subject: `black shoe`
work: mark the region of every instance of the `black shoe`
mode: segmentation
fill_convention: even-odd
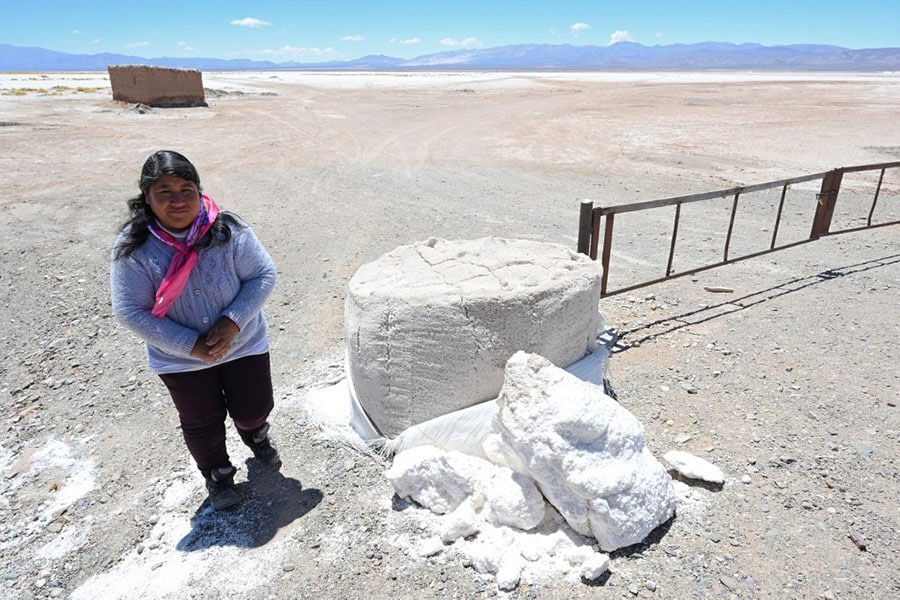
[[[256,459],[266,465],[273,466],[280,464],[281,460],[278,452],[272,440],[268,434],[270,427],[268,422],[256,431],[247,433],[239,432],[244,443],[251,448]]]
[[[208,477],[206,477],[206,486],[209,493],[209,500],[211,507],[215,510],[221,510],[235,505],[241,502],[241,497],[234,483],[234,476],[237,470],[232,466],[212,469]]]

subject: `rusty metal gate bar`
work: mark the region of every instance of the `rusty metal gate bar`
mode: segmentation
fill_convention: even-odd
[[[773,230],[772,241],[771,239],[770,249],[774,251],[778,232],[785,199],[788,188],[788,183],[783,185],[779,205]]]
[[[610,261],[612,242],[612,237],[614,221],[614,215],[607,215],[605,220],[606,226],[604,236],[604,241],[602,259],[602,263],[608,265]],[[602,276],[602,290],[606,289],[608,281],[608,268],[604,268]],[[596,240],[592,246],[592,256],[596,259],[597,251],[597,245]],[[597,221],[596,231],[599,231],[599,215]]]
[[[878,200],[886,169],[882,167],[880,174],[878,182],[871,207],[868,215],[867,222],[867,226],[871,227],[873,214]]]
[[[622,293],[674,278],[692,274],[814,241],[824,235],[848,232],[900,223],[900,219],[872,226],[872,219],[887,169],[900,167],[900,162],[893,162],[836,169],[831,171],[765,183],[691,195],[681,196],[608,207],[594,207],[591,200],[582,200],[578,234],[577,251],[588,255],[595,261],[598,257],[598,251],[601,221],[605,221],[602,254],[600,258],[602,266],[601,296]],[[665,276],[609,291],[608,282],[615,214],[647,210],[675,204],[675,215]],[[722,261],[672,274],[672,270],[682,204],[726,197],[734,195]],[[771,189],[781,186],[782,190],[769,249],[729,259],[729,249],[738,204],[741,194]],[[831,222],[844,173],[880,170],[880,175],[868,217],[866,226],[846,229],[835,232],[830,231]],[[822,180],[820,191],[816,196],[817,206],[809,238],[776,246],[776,242],[787,191],[791,184]]]
[[[738,202],[740,195],[740,191],[736,191],[733,202],[726,239],[723,256],[723,262],[728,262],[728,254],[733,230],[734,222],[737,210]]]
[[[672,237],[666,271],[666,277],[671,276],[675,248],[681,209],[682,204],[680,202],[675,205],[676,207]]]

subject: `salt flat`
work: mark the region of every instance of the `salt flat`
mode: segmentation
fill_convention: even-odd
[[[133,566],[150,587],[186,563],[197,567],[184,581],[195,590],[220,590],[224,580],[245,597],[353,597],[364,584],[373,597],[477,597],[491,594],[449,550],[430,560],[415,554],[413,509],[398,510],[379,461],[323,440],[303,415],[305,392],[342,374],[346,281],[360,266],[399,246],[434,236],[450,239],[497,236],[575,245],[579,202],[622,203],[764,182],[847,166],[900,161],[900,74],[806,73],[203,73],[209,108],[143,110],[112,100],[105,73],[4,74],[0,76],[0,223],[0,302],[5,308],[0,345],[5,432],[0,453],[0,571],[18,575],[4,580],[4,593],[24,598],[53,581],[68,595],[94,576],[114,576],[113,564]],[[687,450],[716,464],[727,476],[722,490],[695,489],[672,523],[636,554],[613,555],[607,590],[649,593],[648,580],[665,598],[732,593],[749,597],[890,596],[899,594],[897,525],[898,404],[898,228],[893,226],[839,236],[600,302],[605,319],[625,335],[627,349],[611,358],[611,375],[621,402],[645,424],[647,445],[658,457],[672,449]],[[245,485],[251,496],[246,517],[212,523],[199,508],[205,494],[186,457],[166,392],[145,366],[144,348],[111,318],[107,280],[109,251],[145,157],[159,148],[177,149],[196,162],[206,192],[250,222],[279,267],[279,283],[268,308],[278,409],[273,424],[286,463],[281,478]],[[620,270],[647,263],[661,236],[638,225],[629,244],[617,247]],[[529,589],[542,598],[596,597],[598,590],[577,581],[535,582]],[[44,470],[40,458],[63,444],[66,465]],[[771,215],[750,210],[748,225],[767,234]],[[897,212],[897,181],[890,180],[880,203]],[[696,252],[708,237],[702,213],[692,225]],[[867,536],[865,553],[848,537],[851,530]],[[88,491],[76,499],[53,492],[60,487]],[[731,294],[709,293],[704,287],[731,288]]]
[[[519,81],[523,85],[536,78],[564,82],[592,82],[625,83],[631,82],[678,83],[796,82],[880,82],[890,84],[900,82],[900,72],[821,72],[695,71],[687,72],[667,71],[645,72],[589,71],[508,71],[500,72],[454,71],[372,72],[348,71],[306,71],[274,70],[270,71],[203,71],[204,83],[211,87],[234,85],[251,85],[255,82],[269,82],[276,81],[328,88],[381,87],[423,87],[452,86],[461,83],[493,84],[500,88],[508,87],[510,81]],[[107,72],[0,72],[0,90],[28,87],[42,89],[76,84],[81,86],[110,87]]]

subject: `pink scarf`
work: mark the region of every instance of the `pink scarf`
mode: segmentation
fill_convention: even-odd
[[[154,221],[147,226],[152,235],[168,246],[174,248],[176,252],[172,258],[167,271],[157,291],[152,314],[158,318],[163,318],[171,306],[182,292],[198,259],[198,253],[194,246],[211,228],[219,212],[219,208],[212,198],[204,194],[200,211],[192,224],[184,241],[177,240]]]

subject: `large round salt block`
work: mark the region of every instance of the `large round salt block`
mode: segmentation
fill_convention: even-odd
[[[517,350],[538,354],[560,367],[567,367],[594,349],[602,321],[598,308],[600,293],[600,266],[588,257],[557,244],[512,239],[486,238],[454,241],[435,239],[400,247],[361,267],[351,278],[345,308],[349,376],[359,402],[376,428],[390,438],[411,426],[498,396],[502,386],[506,362]]]

